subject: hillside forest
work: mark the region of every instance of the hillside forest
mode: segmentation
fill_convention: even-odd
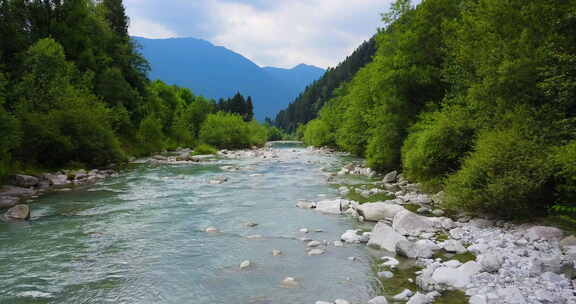
[[[415,6],[408,0],[397,0],[383,17],[385,25],[375,37],[376,51],[370,62],[358,70],[350,80],[342,83],[338,88],[323,94],[331,97],[327,102],[316,96],[312,103],[323,104],[317,117],[313,108],[291,109],[287,112],[307,111],[286,120],[286,112],[280,115],[276,123],[289,130],[299,124],[298,133],[308,145],[333,147],[366,158],[370,167],[382,172],[400,169],[407,178],[420,183],[429,191],[442,191],[444,208],[461,209],[509,218],[540,215],[550,210],[576,211],[576,0],[426,0]],[[316,118],[306,124],[297,116],[312,115]],[[314,92],[308,91],[302,94],[301,99]]]
[[[0,0],[0,107],[0,177],[15,172],[64,168],[101,167],[124,162],[129,156],[139,156],[179,147],[195,147],[202,143],[211,144],[220,148],[241,148],[264,144],[271,129],[253,121],[252,100],[240,94],[218,103],[193,94],[190,90],[168,85],[160,81],[150,81],[147,76],[149,66],[128,34],[128,20],[121,0],[92,1],[88,0],[65,1],[57,0]]]

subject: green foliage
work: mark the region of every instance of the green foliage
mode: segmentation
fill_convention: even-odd
[[[264,127],[266,128],[267,134],[267,141],[279,141],[285,139],[286,135],[278,128],[270,125],[269,124],[265,124]]]
[[[329,125],[322,120],[317,119],[309,122],[306,127],[303,138],[305,144],[314,146],[319,147],[324,146],[333,145],[334,141],[333,134],[333,130],[330,129]]]
[[[576,140],[572,140],[569,144],[559,147],[553,155],[553,160],[557,168],[557,173],[556,175],[558,179],[557,189],[560,197],[560,201],[567,203],[576,203]],[[556,206],[562,206],[561,204]]]
[[[197,146],[196,146],[193,152],[192,151],[192,155],[204,155],[217,154],[218,150],[212,146],[205,144],[201,144]]]
[[[474,136],[474,130],[469,122],[470,118],[470,114],[460,107],[454,106],[444,108],[443,110],[424,115],[420,121],[412,128],[411,133],[404,143],[402,151],[402,160],[404,172],[408,178],[422,182],[436,184],[441,182],[437,180],[443,178],[459,169],[461,160],[472,147]]]
[[[221,112],[208,115],[200,130],[200,134],[199,138],[201,142],[223,149],[235,149],[248,148],[254,145],[258,146],[265,144],[267,137],[267,133],[265,128],[256,122],[245,122],[240,115]]]
[[[448,178],[445,190],[446,194],[445,207],[452,209],[462,209],[479,212],[494,214],[506,217],[512,217],[536,215],[547,209],[547,196],[550,190],[548,184],[552,171],[552,167],[546,156],[548,151],[537,142],[514,129],[509,130],[485,132],[481,134],[475,146],[475,151],[465,159],[461,170]]]
[[[162,151],[165,147],[165,141],[166,139],[162,129],[162,124],[160,120],[153,115],[150,115],[141,121],[138,131],[138,138],[140,145],[141,153],[145,154],[149,154],[156,151]]]

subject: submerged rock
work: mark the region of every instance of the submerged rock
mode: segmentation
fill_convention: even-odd
[[[314,249],[309,250],[307,254],[310,256],[316,256],[324,254],[326,251],[323,249],[318,248],[314,248]]]
[[[242,262],[239,267],[240,267],[241,270],[245,270],[251,267],[252,265],[251,261],[247,260],[246,260]]]
[[[4,219],[8,220],[9,221],[28,220],[30,217],[30,209],[28,205],[21,204],[23,205],[17,205],[9,209],[8,210],[4,215]]]
[[[386,297],[382,296],[378,296],[368,301],[368,304],[388,304]]]
[[[368,242],[369,238],[368,236],[358,234],[359,230],[348,230],[341,236],[341,240],[347,243],[364,243]]]
[[[299,286],[299,283],[295,278],[291,277],[287,277],[281,282],[281,286],[287,288],[294,288]]]

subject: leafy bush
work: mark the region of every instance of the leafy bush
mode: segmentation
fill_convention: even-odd
[[[557,189],[559,193],[559,199],[564,202],[575,204],[576,202],[576,140],[573,140],[572,142],[557,149],[553,156],[553,160],[557,168],[557,177],[559,178]]]
[[[309,122],[306,126],[304,133],[304,142],[308,145],[316,146],[317,147],[333,145],[334,142],[333,133],[328,124],[322,120],[316,119]]]
[[[212,146],[205,144],[201,144],[197,146],[196,147],[192,153],[192,155],[200,155],[217,154],[218,150]]]
[[[446,108],[441,111],[435,112],[426,116],[412,128],[412,132],[405,141],[402,151],[402,161],[404,172],[408,178],[425,183],[437,184],[447,175],[456,171],[460,168],[461,160],[464,155],[471,150],[473,142],[474,130],[469,121],[469,114],[462,109],[456,108]]]
[[[548,183],[553,173],[551,165],[546,155],[548,151],[536,141],[513,129],[502,131],[492,131],[481,134],[475,145],[475,151],[466,158],[463,164],[462,169],[447,179],[445,190],[446,194],[445,207],[452,209],[463,209],[477,212],[493,214],[506,217],[517,217],[534,215],[546,210],[550,195]]]
[[[141,121],[140,126],[138,132],[139,143],[140,149],[143,154],[149,154],[164,149],[165,141],[165,136],[162,130],[162,124],[158,118],[157,119],[154,115],[150,115]]]
[[[254,121],[246,123],[240,115],[221,112],[208,115],[200,130],[200,141],[207,144],[220,148],[229,149],[238,149],[247,148],[254,145],[262,145],[266,142],[267,136],[266,129]]]

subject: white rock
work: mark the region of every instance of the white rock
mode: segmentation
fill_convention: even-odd
[[[295,278],[291,277],[287,277],[282,281],[281,285],[284,287],[291,288],[298,287],[299,285],[299,283]]]
[[[334,302],[334,304],[350,304],[350,302],[346,300],[342,299],[336,299]]]
[[[365,203],[359,206],[357,210],[360,215],[363,216],[366,221],[377,221],[394,218],[395,215],[402,211],[406,210],[405,208],[394,203],[390,201],[385,202]]]
[[[487,301],[486,296],[482,295],[473,295],[469,300],[469,304],[487,304]]]
[[[299,232],[304,233],[309,233],[309,229],[305,228],[301,228],[300,230],[299,228]]]
[[[465,230],[461,228],[454,228],[449,231],[450,236],[454,239],[459,239],[463,238],[464,234],[465,234]]]
[[[382,182],[390,184],[396,182],[398,177],[398,173],[397,171],[394,171],[387,173],[384,177],[382,181]]]
[[[334,304],[332,302],[320,301],[316,301],[315,304]]]
[[[442,216],[446,213],[442,210],[440,209],[436,209],[432,211],[432,214],[436,216]]]
[[[240,269],[243,270],[247,269],[247,268],[251,267],[251,262],[248,260],[243,261],[240,265]]]
[[[430,299],[425,295],[418,292],[412,296],[407,303],[408,304],[427,304],[431,303]]]
[[[394,300],[401,301],[405,301],[409,298],[414,294],[411,290],[407,289],[405,289],[405,290],[398,294],[394,296],[393,297]]]
[[[408,241],[406,240],[402,240],[397,243],[396,248],[397,252],[401,255],[410,258],[430,258],[433,256],[434,252],[440,249],[434,242],[429,240],[423,239],[424,240],[419,240],[415,242]]]
[[[383,296],[378,296],[368,301],[368,304],[388,304],[388,303],[387,299]]]
[[[303,200],[299,200],[296,205],[298,208],[307,209],[312,209],[316,208],[316,204],[312,202]]]
[[[482,267],[482,271],[493,273],[491,272],[498,272],[503,264],[503,257],[495,253],[486,253],[479,256],[477,257],[478,261]]]
[[[388,251],[396,253],[396,244],[402,240],[406,240],[402,235],[393,230],[393,228],[382,222],[378,222],[374,227],[368,243],[369,246],[375,246]]]
[[[323,200],[316,203],[316,210],[317,210],[323,213],[332,214],[342,214],[343,211],[347,210],[350,203],[349,201],[340,199],[336,199],[334,200]]]
[[[396,259],[392,257],[390,257],[384,256],[386,257],[381,257],[381,260],[384,261],[381,265],[393,268],[397,266],[400,262]]]
[[[437,232],[439,229],[437,222],[430,218],[418,215],[407,210],[405,210],[396,214],[393,221],[393,229],[399,233],[403,235],[408,235],[417,236],[424,232]]]
[[[215,233],[220,231],[217,228],[213,227],[207,227],[205,230],[205,232],[210,233]]]
[[[381,271],[383,272],[378,272],[377,275],[379,278],[390,279],[394,277],[394,274],[392,272],[388,271]]]
[[[283,254],[282,251],[281,251],[277,249],[273,249],[272,251],[272,255],[275,256],[279,256]]]
[[[444,266],[451,268],[456,268],[462,265],[462,263],[460,261],[456,260],[451,260],[446,262],[445,261]]]
[[[470,261],[457,268],[442,267],[435,270],[432,276],[432,280],[439,284],[444,284],[456,288],[463,288],[470,283],[470,280],[472,276],[481,271],[482,266],[478,263],[474,261]]]
[[[342,233],[341,240],[347,243],[364,243],[368,242],[369,238],[368,236],[358,234],[358,230],[347,230],[343,235]]]
[[[307,247],[311,248],[320,246],[321,244],[322,246],[322,243],[318,241],[311,241],[307,243]]]
[[[563,231],[557,228],[553,227],[539,226],[534,227],[530,228],[526,231],[526,236],[529,240],[533,241],[538,240],[561,240],[563,236]]]
[[[459,254],[467,252],[466,248],[464,247],[460,241],[454,240],[448,240],[444,242],[443,242],[442,246],[447,252],[454,253],[459,253]]]
[[[326,251],[323,249],[316,248],[314,249],[310,249],[312,250],[308,251],[308,255],[311,256],[315,256],[324,254]]]
[[[508,287],[506,288],[499,288],[497,292],[500,298],[504,300],[503,302],[513,304],[525,304],[526,300],[518,288],[514,287]]]
[[[334,241],[333,244],[335,247],[342,247],[344,246],[343,242],[339,241]]]

